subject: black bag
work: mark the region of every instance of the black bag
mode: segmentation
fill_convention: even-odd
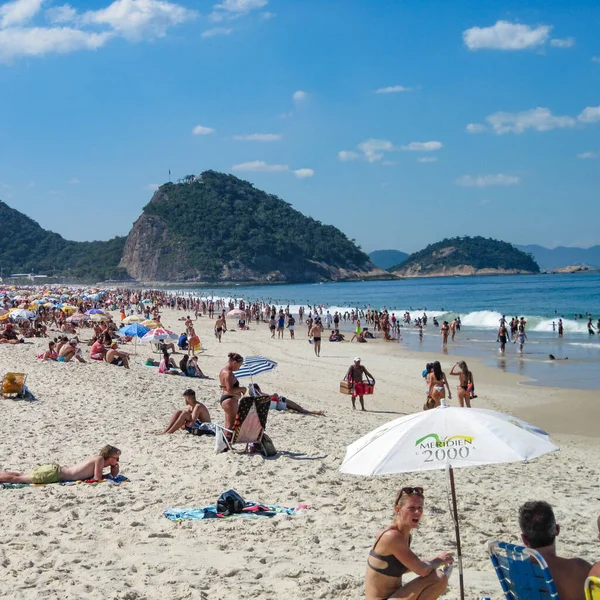
[[[263,452],[267,457],[277,456],[277,451],[270,437],[265,433],[262,438],[261,444]]]
[[[217,500],[216,507],[217,513],[222,513],[225,515],[229,515],[242,512],[246,504],[244,498],[234,490],[230,489],[229,491],[223,492]]]

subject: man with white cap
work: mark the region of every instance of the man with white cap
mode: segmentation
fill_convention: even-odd
[[[346,377],[347,380],[352,383],[352,401],[353,409],[356,409],[355,402],[357,395],[360,401],[362,411],[365,411],[364,402],[364,395],[366,390],[365,383],[363,380],[363,375],[367,377],[371,384],[376,383],[373,377],[361,363],[360,357],[355,357],[353,363],[349,368]]]

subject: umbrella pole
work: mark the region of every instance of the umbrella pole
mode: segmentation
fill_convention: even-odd
[[[449,473],[453,513],[453,517],[457,547],[457,556],[459,571],[459,576],[460,596],[461,600],[464,600],[464,580],[462,562],[462,554],[460,538],[457,504],[453,470],[451,466],[449,466],[448,475]]]

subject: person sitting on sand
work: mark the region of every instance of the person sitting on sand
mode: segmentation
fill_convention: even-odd
[[[50,341],[48,345],[48,350],[38,357],[39,358],[43,360],[51,360],[55,361],[58,359],[58,355],[56,351],[55,352],[55,347],[56,343],[54,341]]]
[[[129,370],[129,354],[126,352],[118,350],[118,344],[113,342],[107,350],[105,356],[105,360],[110,364],[116,366],[122,366]]]
[[[410,548],[412,539],[411,530],[417,528],[423,515],[424,496],[422,487],[404,487],[399,491],[394,505],[395,517],[392,525],[379,532],[367,559],[367,570],[365,578],[365,600],[378,600],[390,598],[403,598],[435,600],[446,590],[448,582],[446,571],[454,561],[451,552],[443,552],[432,558],[421,560]],[[402,576],[409,572],[414,572],[418,577],[403,585]]]
[[[258,384],[250,384],[249,390],[252,395],[259,396],[269,396],[271,399],[271,410],[285,411],[289,409],[301,414],[320,416],[324,416],[327,414],[322,411],[312,411],[305,409],[293,401],[279,395],[262,391]]]
[[[6,343],[14,345],[20,343],[24,343],[24,339],[22,338],[19,339],[16,331],[12,323],[8,323],[5,328],[5,329],[0,335],[0,343]]]
[[[232,431],[233,429],[238,408],[238,401],[247,391],[245,387],[241,387],[234,373],[237,370],[239,370],[243,363],[243,357],[237,353],[228,353],[228,361],[226,365],[219,373],[219,380],[222,393],[219,401],[225,413],[225,428]]]
[[[210,415],[206,406],[202,403],[197,401],[195,391],[191,389],[184,390],[183,396],[187,406],[184,410],[179,410],[174,413],[167,427],[162,433],[165,434],[170,434],[187,427],[197,427],[202,423],[210,423]]]
[[[190,377],[205,379],[209,379],[202,371],[198,365],[198,358],[195,356],[190,357],[185,354],[179,363],[179,367],[183,375]]]
[[[556,549],[556,538],[560,532],[560,525],[556,523],[555,516],[551,506],[545,501],[528,501],[519,508],[519,523],[522,540],[525,546],[534,549],[541,554],[547,563],[557,588],[558,596],[561,600],[583,600],[584,583],[591,569],[591,564],[580,558],[565,558],[557,556]]]
[[[90,349],[89,356],[91,360],[104,360],[108,348],[104,343],[104,336],[102,336],[95,338]]]
[[[78,348],[78,340],[75,338],[73,338],[63,345],[58,353],[57,362],[69,362],[75,357],[79,362],[84,363],[86,362],[83,357],[82,352],[80,348]]]
[[[366,327],[363,329],[362,336],[365,340],[370,339],[374,339],[374,335],[369,331],[368,327]]]
[[[14,472],[0,472],[0,483],[27,484],[47,484],[62,481],[94,480],[99,481],[103,479],[103,470],[110,467],[110,477],[116,477],[119,473],[119,462],[121,451],[114,446],[106,445],[97,455],[89,457],[76,465],[63,467],[56,464],[49,464],[38,466],[29,474]]]
[[[160,362],[158,372],[161,374],[176,375],[180,374],[173,359],[169,355],[167,349],[163,350],[163,354],[162,358]]]

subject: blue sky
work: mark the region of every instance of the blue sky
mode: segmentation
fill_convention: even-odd
[[[521,244],[589,246],[600,242],[597,202],[600,185],[600,3],[589,1],[474,2],[371,0],[116,0],[64,1],[60,0],[0,0],[0,199],[69,239],[88,240],[127,234],[157,184],[189,174],[211,169],[232,173],[293,204],[299,211],[339,227],[366,250],[396,248],[411,252],[450,235],[483,235]]]

